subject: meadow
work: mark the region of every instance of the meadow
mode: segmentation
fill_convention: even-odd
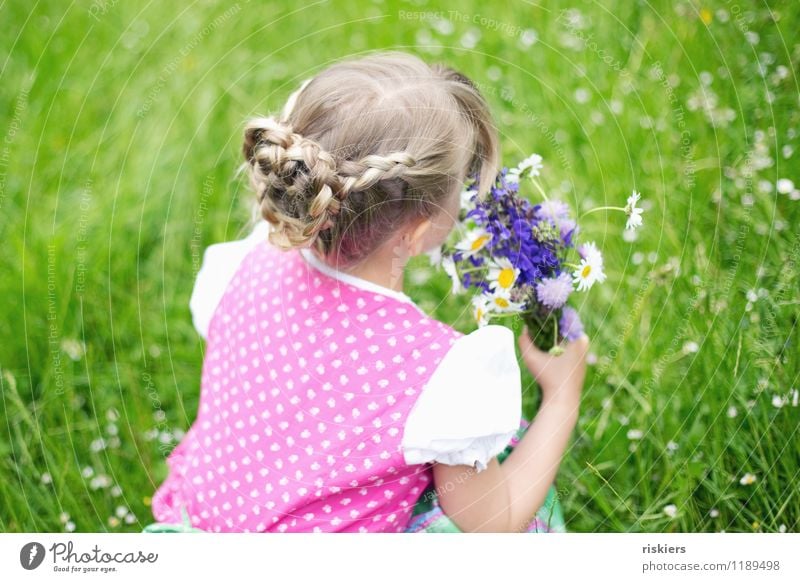
[[[578,212],[597,205],[622,205],[633,188],[643,194],[644,227],[625,236],[619,216],[594,214],[583,230],[604,251],[608,280],[576,303],[593,343],[579,423],[556,482],[571,532],[800,531],[800,365],[797,324],[800,313],[800,93],[798,82],[800,7],[793,1],[687,1],[507,3],[398,1],[130,3],[113,0],[41,4],[12,0],[0,3],[0,266],[0,531],[138,531],[152,520],[149,497],[166,476],[165,457],[190,425],[197,410],[203,343],[192,325],[187,301],[206,245],[245,236],[251,195],[237,172],[243,121],[254,113],[276,112],[301,81],[340,57],[391,48],[446,62],[474,79],[490,103],[502,135],[504,163],[513,165],[534,151],[545,158],[545,187]],[[449,295],[450,281],[420,258],[408,272],[406,291],[428,311],[465,332],[473,329],[465,297]],[[525,410],[535,413],[539,388],[525,374]]]

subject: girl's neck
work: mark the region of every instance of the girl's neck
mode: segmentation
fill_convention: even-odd
[[[352,266],[346,267],[331,265],[315,254],[318,259],[331,267],[349,275],[397,292],[403,293],[404,269],[409,259],[396,251],[397,245],[385,245]]]

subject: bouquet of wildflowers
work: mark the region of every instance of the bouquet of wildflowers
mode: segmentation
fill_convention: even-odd
[[[485,200],[477,200],[477,185],[473,181],[462,195],[461,228],[456,230],[466,234],[460,241],[443,247],[440,259],[442,266],[452,279],[454,294],[473,287],[477,292],[472,301],[472,312],[478,325],[482,326],[497,318],[522,317],[536,345],[557,355],[562,351],[561,342],[577,339],[584,331],[578,313],[566,304],[573,291],[583,292],[606,279],[602,254],[594,243],[579,241],[579,227],[565,202],[548,197],[538,179],[542,166],[542,158],[535,153],[513,169],[503,168]],[[626,207],[600,207],[588,211],[621,210],[628,216],[626,228],[635,229],[642,224],[642,209],[637,207],[640,196],[635,190],[628,199]],[[534,204],[520,191],[530,185],[540,201]]]

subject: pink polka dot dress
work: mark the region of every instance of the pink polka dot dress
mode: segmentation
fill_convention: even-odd
[[[206,254],[193,297],[195,322],[208,341],[202,371],[199,409],[195,421],[168,458],[169,475],[152,497],[152,510],[157,522],[180,523],[184,510],[193,526],[211,532],[400,532],[407,526],[415,503],[432,480],[431,461],[482,467],[509,442],[519,424],[519,369],[507,359],[499,373],[516,380],[509,389],[489,391],[464,377],[464,362],[497,341],[465,342],[469,337],[426,315],[406,295],[331,270],[308,251],[279,251],[266,241],[264,222],[246,240],[212,246]],[[497,376],[498,368],[486,371]]]

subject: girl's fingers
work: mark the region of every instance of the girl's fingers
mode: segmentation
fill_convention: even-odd
[[[524,327],[521,334],[518,339],[519,346],[523,357],[528,365],[536,369],[540,369],[547,355],[546,353],[538,349],[531,340],[526,326]]]

